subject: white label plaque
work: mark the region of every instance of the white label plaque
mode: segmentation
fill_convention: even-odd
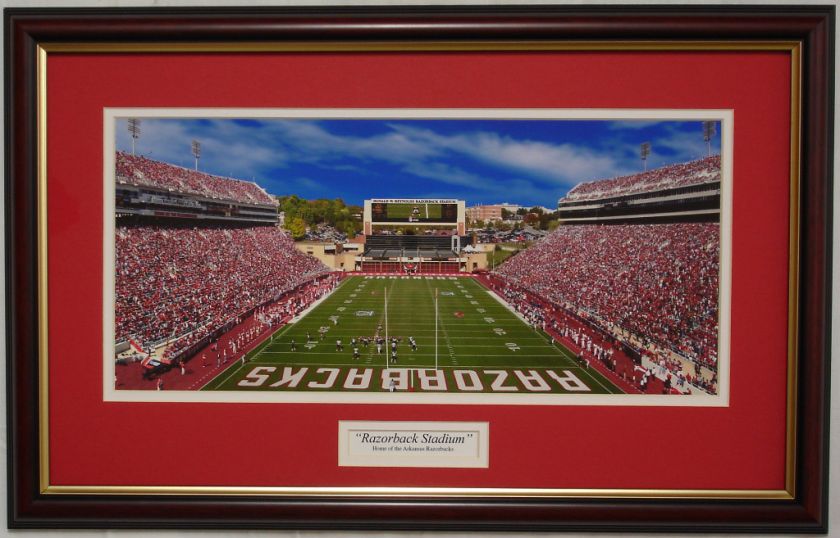
[[[489,468],[489,423],[483,422],[415,422],[345,421],[339,421],[338,461],[340,466],[375,467],[429,467],[452,468]]]

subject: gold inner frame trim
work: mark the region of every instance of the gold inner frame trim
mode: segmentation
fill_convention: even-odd
[[[330,497],[352,497],[362,495],[369,497],[404,497],[427,498],[466,497],[543,498],[571,498],[590,497],[624,499],[640,498],[649,499],[671,499],[676,497],[690,499],[742,499],[789,500],[793,498],[786,490],[688,490],[626,489],[589,489],[573,488],[561,489],[539,488],[463,488],[417,487],[405,488],[389,487],[264,487],[190,486],[52,486],[44,493],[68,495],[72,494],[151,495],[232,495],[236,496],[269,495]]]
[[[790,168],[789,239],[788,309],[787,387],[786,418],[786,472],[785,489],[794,497],[796,492],[795,470],[797,448],[796,443],[797,420],[796,411],[796,402],[798,394],[798,353],[797,344],[799,340],[799,288],[800,280],[799,267],[800,199],[801,179],[800,175],[801,141],[801,63],[802,57],[801,45],[797,45],[791,51]]]
[[[49,405],[48,336],[48,221],[47,186],[47,52],[39,47],[37,51],[37,139],[38,143],[37,154],[37,199],[38,277],[38,318],[39,328],[38,341],[39,359],[38,368],[39,374],[38,385],[39,451],[39,484],[42,492],[49,488]]]
[[[468,497],[520,498],[723,499],[786,500],[795,498],[796,413],[799,316],[799,256],[801,121],[801,41],[644,41],[523,41],[353,42],[217,42],[195,43],[171,42],[143,43],[104,42],[88,43],[39,43],[36,48],[37,104],[37,163],[38,311],[39,484],[41,493],[53,495],[202,495],[262,496],[459,498]],[[50,485],[49,475],[48,263],[47,190],[47,62],[49,53],[107,54],[112,53],[233,53],[283,52],[287,53],[432,52],[542,52],[640,51],[679,52],[788,52],[791,60],[791,90],[788,326],[785,463],[785,490],[711,489],[466,488],[414,487],[298,487],[154,486],[94,486]]]

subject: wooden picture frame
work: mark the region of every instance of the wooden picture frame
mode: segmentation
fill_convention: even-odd
[[[834,6],[522,6],[427,8],[262,8],[50,9],[9,8],[5,10],[6,223],[7,389],[9,527],[14,528],[131,528],[300,529],[580,531],[826,532],[828,515],[828,447],[833,98]],[[784,489],[757,494],[725,489],[674,495],[644,488],[593,492],[462,489],[457,492],[391,488],[344,489],[327,487],[279,493],[257,488],[217,489],[196,487],[67,489],[51,485],[44,470],[49,468],[49,390],[46,363],[46,197],[46,82],[42,75],[48,55],[149,52],[383,51],[514,50],[523,53],[572,46],[590,50],[680,51],[773,50],[790,54],[795,74],[791,79],[792,127],[791,198],[788,381],[787,396],[786,477]]]

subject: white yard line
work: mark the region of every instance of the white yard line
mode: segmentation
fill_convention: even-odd
[[[531,326],[527,319],[508,303],[504,299],[498,295],[493,291],[478,284],[476,285],[481,287],[485,292],[498,302],[504,307],[512,313],[526,325],[530,328]]]
[[[216,390],[223,385],[232,377],[236,374],[246,365],[240,364],[238,368],[237,368],[228,376],[221,382],[216,385]],[[212,380],[198,390],[202,390],[210,384],[214,380],[210,379]],[[237,362],[241,362],[241,360]]]
[[[289,321],[289,324],[296,323],[304,317],[315,308],[318,306],[340,289],[345,286],[345,284],[353,277],[349,277],[344,279],[341,283],[323,296],[312,303],[305,309],[296,316]]]
[[[588,373],[588,369],[580,368],[579,366],[579,370],[586,372],[587,372],[587,377],[588,377],[593,381],[596,383],[609,394],[617,394],[615,393],[614,393],[600,382],[596,377]],[[620,391],[619,394],[623,394]]]
[[[217,387],[222,385],[235,374],[239,372],[245,364],[241,364],[241,359],[236,359],[240,364],[235,370],[220,383],[217,386]],[[207,387],[217,379],[220,375],[224,374],[227,370],[223,370],[221,373],[213,377],[200,387],[197,390],[202,390]],[[269,336],[269,339],[273,339],[273,335],[278,337],[285,333],[292,325],[288,323],[275,334]],[[273,353],[261,350],[254,355],[254,359],[265,353]],[[264,341],[255,347],[255,349],[266,342]],[[250,352],[245,352],[246,355]]]

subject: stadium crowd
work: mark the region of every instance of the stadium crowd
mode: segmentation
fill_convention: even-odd
[[[250,204],[276,205],[276,200],[255,183],[241,180],[224,178],[185,168],[118,151],[116,155],[116,181],[138,186],[150,186],[180,192],[196,194],[211,198],[221,199]]]
[[[680,388],[685,387],[686,383],[693,385],[704,391],[715,394],[717,390],[717,374],[713,371],[711,375],[708,379],[702,375],[700,366],[695,362],[693,368],[687,368],[679,361],[670,357],[665,353],[660,352],[658,353],[648,353],[647,356],[651,363],[656,365],[655,375],[663,379],[670,379],[674,381],[675,386]]]
[[[560,202],[577,202],[602,199],[654,191],[688,186],[711,182],[720,180],[720,169],[721,165],[720,156],[716,155],[698,160],[659,168],[642,173],[603,180],[598,180],[579,184],[572,188]]]
[[[288,234],[274,227],[232,228],[203,227],[185,228],[164,228],[152,226],[117,226],[116,234],[116,340],[133,339],[145,348],[158,341],[185,335],[177,343],[177,349],[185,349],[211,332],[253,308],[264,304],[329,270],[318,261],[298,251]]]
[[[508,260],[496,270],[496,274],[611,331],[628,331],[646,344],[653,343],[673,350],[688,358],[715,367],[717,360],[719,245],[719,225],[715,223],[679,223],[675,224],[562,226],[541,241]]]

